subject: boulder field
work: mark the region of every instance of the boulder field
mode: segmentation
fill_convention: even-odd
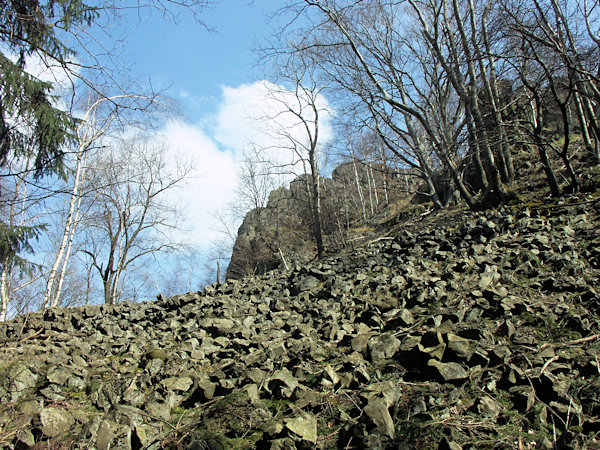
[[[0,325],[0,448],[95,448],[100,449],[181,448],[200,449],[245,448],[289,449],[316,448],[474,449],[479,448],[600,448],[600,241],[597,197],[569,197],[551,206],[511,207],[480,213],[466,213],[443,225],[424,222],[376,237],[355,248],[311,264],[211,286],[201,291],[145,303],[56,309],[21,316]]]

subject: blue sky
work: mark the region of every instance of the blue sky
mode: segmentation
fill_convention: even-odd
[[[207,248],[221,235],[214,230],[219,228],[213,217],[217,210],[223,210],[234,198],[237,180],[237,165],[244,143],[257,131],[251,130],[243,117],[252,106],[256,83],[262,76],[255,68],[256,56],[253,50],[257,42],[270,36],[269,17],[281,4],[276,1],[227,0],[215,2],[214,6],[203,11],[201,18],[207,27],[197,23],[188,11],[181,9],[175,21],[165,20],[160,11],[148,9],[132,14],[126,24],[126,38],[122,53],[135,76],[141,80],[150,79],[155,89],[166,89],[166,94],[178,103],[183,116],[169,121],[161,131],[174,153],[192,162],[195,168],[191,176],[185,193],[176,195],[183,200],[190,235],[185,238],[201,248]]]
[[[178,101],[183,115],[165,123],[161,132],[173,152],[193,162],[195,169],[184,194],[176,194],[184,204],[187,223],[191,230],[185,239],[201,248],[208,248],[221,235],[215,231],[220,226],[213,217],[215,212],[236,201],[235,192],[238,182],[237,174],[244,150],[250,142],[267,147],[274,147],[263,124],[257,124],[256,115],[273,114],[273,108],[281,108],[281,103],[268,98],[269,83],[256,65],[257,56],[253,50],[272,36],[272,24],[269,19],[284,3],[279,1],[263,0],[220,0],[200,15],[210,31],[198,23],[183,9],[176,22],[165,21],[159,11],[144,10],[139,21],[136,12],[124,26],[126,39],[121,52],[126,64],[139,80],[151,79],[155,89],[167,89],[166,94]],[[327,126],[321,126],[322,136],[327,136]],[[230,227],[236,230],[240,219]]]
[[[176,23],[164,20],[160,12],[147,10],[143,21],[136,23],[136,17],[132,17],[127,27],[134,32],[128,35],[124,53],[131,61],[136,74],[141,77],[150,77],[157,88],[169,87],[168,93],[181,103],[188,118],[193,121],[199,121],[214,110],[221,94],[223,85],[232,87],[252,82],[261,77],[255,66],[256,56],[253,51],[256,42],[268,38],[271,32],[268,18],[281,5],[278,1],[260,0],[253,2],[246,0],[228,0],[217,2],[215,6],[204,11],[202,18],[211,31],[207,30],[195,21],[191,15],[182,10]]]
[[[252,51],[258,43],[265,42],[273,33],[268,19],[283,2],[267,0],[221,0],[215,2],[215,7],[204,11],[202,18],[211,31],[194,21],[192,16],[183,10],[175,23],[164,20],[160,12],[143,10],[139,21],[136,13],[117,24],[108,22],[107,27],[88,30],[90,41],[96,40],[107,48],[117,45],[119,60],[142,86],[149,79],[153,86],[179,102],[181,115],[172,116],[161,125],[158,135],[166,144],[171,159],[182,158],[194,167],[184,188],[170,194],[167,200],[181,205],[184,210],[185,229],[176,237],[207,255],[216,240],[224,235],[216,231],[221,227],[213,214],[239,201],[236,192],[239,182],[238,171],[243,164],[244,150],[252,145],[269,150],[265,155],[289,165],[293,158],[289,149],[281,148],[269,130],[283,129],[293,134],[301,128],[293,116],[282,114],[282,102],[290,93],[266,78],[256,66],[257,55]],[[32,58],[27,67],[35,75],[61,86],[69,79],[60,68],[44,66],[43,60]],[[332,137],[332,130],[328,123],[320,123],[321,143]],[[176,270],[166,258],[158,263],[164,264],[165,272]],[[255,119],[265,115],[278,118],[267,123]],[[236,230],[242,220],[238,219],[228,224],[231,230]],[[329,108],[326,99],[321,98],[320,107]],[[286,174],[281,180],[290,181],[294,174]],[[120,36],[124,37],[122,44],[113,44]],[[195,274],[202,280],[205,274]]]

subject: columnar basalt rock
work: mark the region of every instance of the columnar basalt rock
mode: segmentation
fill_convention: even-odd
[[[411,231],[403,230],[317,263],[207,287],[203,292],[185,294],[154,302],[51,310],[19,317],[0,326],[0,447],[13,448],[60,443],[76,448],[331,448],[413,445],[417,448],[492,446],[491,442],[531,446],[553,442],[555,434],[568,433],[573,446],[593,446],[600,431],[600,367],[600,300],[600,270],[593,241],[600,222],[597,211],[584,205],[538,210],[510,209],[464,216],[446,228],[422,224]]]

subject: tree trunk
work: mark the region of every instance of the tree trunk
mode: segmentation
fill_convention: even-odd
[[[104,299],[106,300],[103,302],[107,305],[113,305],[114,303],[111,286],[110,282],[108,280],[104,282]]]
[[[474,64],[474,59],[469,42],[467,38],[464,24],[461,14],[461,10],[458,0],[453,0],[453,15],[461,40],[463,56],[459,54],[456,44],[452,37],[452,29],[448,15],[448,8],[447,1],[444,1],[444,27],[448,31],[447,35],[452,55],[450,63],[441,51],[435,39],[427,32],[427,36],[435,55],[446,72],[455,90],[465,105],[467,112],[472,116],[475,134],[480,150],[486,161],[486,169],[490,184],[483,201],[494,204],[503,202],[507,197],[507,191],[501,179],[500,173],[491,147],[477,96],[476,87],[477,77]],[[471,83],[466,83],[458,65],[460,61],[466,60],[468,75]]]
[[[468,137],[467,137],[474,163],[474,166],[480,179],[482,189],[486,192],[489,188],[489,183],[485,168],[483,163],[481,159],[481,151],[476,129],[472,118],[469,113],[467,119]]]
[[[313,222],[315,239],[317,247],[317,254],[319,259],[323,257],[324,253],[324,248],[322,234],[321,215],[319,205],[320,204],[319,181],[313,177]]]
[[[589,128],[583,108],[581,96],[576,92],[574,99],[576,107],[577,115],[580,126],[580,129],[585,147],[589,154],[593,155],[595,159],[598,147],[593,145],[591,139],[589,132]]]
[[[9,290],[8,285],[8,277],[6,263],[6,258],[2,265],[3,269],[0,278],[0,322],[6,321],[7,315],[8,305],[10,298]]]
[[[481,77],[483,80],[492,110],[498,141],[495,145],[499,157],[501,162],[501,174],[505,182],[511,184],[514,180],[514,168],[503,119],[500,110],[500,104],[499,93],[496,80],[495,61],[491,49],[487,24],[487,19],[491,5],[491,0],[485,7],[481,20],[481,28],[486,52],[485,56],[479,46],[476,34],[476,28],[474,17],[475,11],[473,0],[469,0],[469,7],[471,11],[472,29],[472,42],[478,57]],[[484,59],[487,60],[490,74],[488,75]]]
[[[373,217],[374,213],[374,211],[373,190],[371,184],[371,180],[369,172],[369,168],[368,163],[366,163],[365,168],[369,198],[370,214],[371,212],[370,217]]]
[[[570,140],[571,140],[569,111],[567,102],[559,102],[557,97],[557,101],[561,110],[561,116],[563,121],[564,133],[564,139],[562,147],[559,153],[570,179],[570,187],[571,193],[575,193],[579,192],[579,181],[572,165],[570,158]]]
[[[375,204],[378,209],[379,206],[379,193],[378,195],[376,180],[374,176],[374,172],[371,164],[368,167],[369,169],[371,180],[373,184],[373,188],[375,200]]]
[[[71,247],[76,229],[79,212],[79,207],[81,202],[80,191],[81,186],[85,178],[85,157],[84,153],[85,149],[80,149],[77,158],[77,162],[73,187],[69,204],[69,208],[63,232],[62,239],[52,266],[50,270],[43,301],[43,307],[51,306],[57,306],[65,275]],[[64,266],[59,273],[59,266]]]
[[[446,157],[445,158],[445,164],[448,169],[453,180],[456,186],[459,191],[461,196],[471,210],[476,209],[477,203],[463,182],[462,177],[459,173],[458,169],[453,161]]]
[[[355,182],[361,206],[362,219],[366,221],[366,211],[364,195],[362,189],[359,176],[356,159],[352,145],[350,143],[349,147],[351,155],[354,172],[355,178]]]
[[[383,166],[383,187],[385,202],[386,205],[389,204],[389,172],[388,163],[385,150],[383,146],[379,146],[381,150],[381,158]]]
[[[556,176],[549,160],[545,146],[542,142],[540,138],[536,134],[536,145],[544,170],[551,193],[552,197],[558,197],[562,195],[562,191],[558,182]]]
[[[589,118],[589,122],[588,122],[590,129],[595,136],[594,141],[593,153],[595,160],[596,164],[600,164],[600,126],[598,116],[595,111],[592,102],[586,94],[583,99],[583,106]]]

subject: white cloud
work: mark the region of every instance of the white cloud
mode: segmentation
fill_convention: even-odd
[[[222,86],[222,95],[214,114],[203,118],[197,125],[175,120],[169,121],[161,132],[173,155],[183,156],[184,160],[191,161],[194,167],[183,196],[186,204],[185,213],[192,230],[190,237],[196,245],[205,247],[220,236],[215,230],[220,227],[213,215],[214,211],[235,201],[235,191],[238,182],[237,171],[245,156],[245,151],[252,145],[268,149],[268,157],[287,163],[292,162],[292,155],[289,149],[285,149],[273,134],[273,130],[281,129],[290,130],[297,139],[302,139],[304,131],[297,125],[297,119],[289,114],[282,114],[283,103],[273,98],[272,91],[279,91],[284,98],[292,93],[284,93],[282,88],[267,81],[261,81],[250,84],[244,84],[237,87]],[[326,142],[331,138],[332,132],[327,115],[323,113],[324,121],[320,125],[320,142]],[[322,109],[327,109],[327,101],[320,97],[319,102]],[[282,179],[289,182],[294,175],[289,175]],[[273,120],[265,121],[264,117],[271,117]]]
[[[216,140],[226,147],[240,153],[251,144],[263,148],[283,147],[289,144],[279,136],[281,130],[289,131],[294,139],[301,141],[306,141],[306,132],[299,123],[299,119],[292,114],[286,111],[286,102],[294,106],[294,110],[298,111],[297,100],[294,94],[281,86],[263,80],[248,84],[244,84],[235,88],[226,86],[222,87],[222,100],[213,119],[212,131]],[[329,108],[325,98],[319,96],[317,100],[318,106],[322,113],[320,119],[320,143],[324,144],[331,139],[332,133],[330,123],[330,116],[326,112]],[[303,112],[310,113],[305,102],[302,102]],[[309,122],[311,117],[307,115]]]
[[[176,191],[177,199],[184,207],[187,224],[186,228],[190,228],[189,239],[193,239],[193,244],[204,247],[217,237],[215,220],[212,216],[212,211],[232,200],[236,182],[235,163],[232,151],[221,151],[218,147],[199,127],[180,121],[169,121],[161,133],[169,148],[170,155],[174,158],[180,157],[185,161],[190,162],[193,167],[186,184],[185,189]]]
[[[261,101],[265,100],[266,94],[263,83],[255,83],[253,84],[244,84],[236,88],[226,86],[222,86],[222,100],[213,119],[214,124],[213,131],[216,140],[226,147],[234,149],[235,153],[239,153],[251,142],[259,143],[266,139],[264,130],[262,130],[258,119],[261,114]]]

